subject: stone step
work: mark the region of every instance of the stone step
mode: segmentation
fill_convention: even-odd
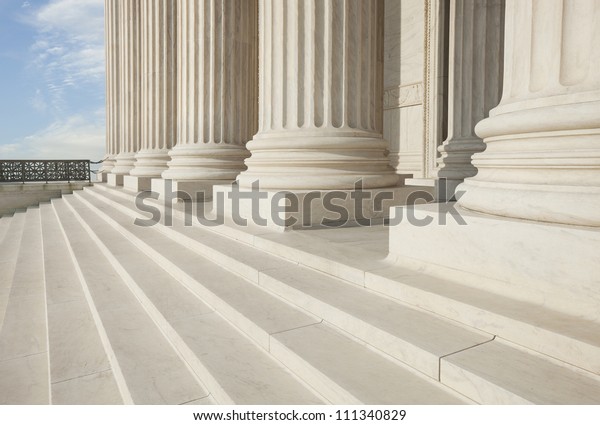
[[[391,266],[366,273],[366,287],[407,303],[441,315],[489,333],[500,336],[504,339],[596,374],[600,374],[600,324],[545,308],[545,307],[509,298],[444,279],[396,266]]]
[[[292,266],[296,262],[284,260],[280,257],[268,255],[247,244],[233,240],[201,227],[184,225],[184,221],[178,218],[173,218],[173,226],[156,225],[155,228],[162,231],[172,239],[195,250],[204,257],[234,271],[241,276],[253,282],[258,282],[259,273],[263,270],[281,267]],[[85,196],[90,194],[125,214],[142,217],[143,215],[135,206],[130,195],[126,202],[122,202],[122,198],[110,192],[99,193],[98,191],[90,190],[79,195]],[[114,191],[123,194],[128,193],[120,191]]]
[[[51,201],[64,234],[69,242],[69,250],[75,261],[77,272],[82,282],[85,294],[112,366],[112,369],[125,404],[181,404],[205,398],[209,395],[197,377],[190,369],[143,308],[139,301],[130,291],[126,284],[107,258],[103,255],[69,208],[64,198]]]
[[[557,366],[570,370],[570,363],[577,365],[575,372],[586,375],[585,369],[597,373],[600,357],[597,350],[600,331],[597,324],[561,314],[547,309],[462,285],[413,270],[405,269],[386,263],[379,239],[387,243],[387,229],[368,228],[368,237],[375,235],[372,242],[365,238],[364,229],[336,229],[335,238],[342,244],[331,245],[326,242],[315,246],[315,237],[301,232],[275,233],[252,229],[240,229],[226,225],[208,228],[208,231],[242,241],[264,251],[346,280],[385,296],[491,334],[501,335],[538,352],[537,357],[554,363],[552,356],[563,361],[556,361]],[[125,212],[134,210],[132,193],[100,187],[89,188],[98,196],[109,198]],[[279,276],[270,283],[292,291],[287,298],[283,292],[278,293],[301,307],[299,294],[289,282],[283,287]],[[269,274],[285,273],[285,270],[272,269],[263,271],[258,275],[265,285]],[[532,368],[533,374],[538,373],[537,386],[544,386],[543,373]],[[313,312],[319,303],[318,297],[313,297],[312,304],[310,308]],[[299,280],[305,294],[304,285],[311,283],[302,276]],[[375,253],[360,248],[366,245]],[[278,292],[272,285],[269,290]]]
[[[296,379],[292,374],[264,350],[257,346],[183,286],[118,232],[105,222],[86,206],[76,199],[68,199],[68,203],[77,214],[79,219],[102,252],[119,272],[148,313],[183,356],[186,361],[203,381],[217,402],[224,404],[321,404],[321,400]]]
[[[425,379],[406,366],[378,355],[369,348],[342,334],[324,323],[305,327],[274,335],[271,345],[271,352],[297,373],[301,374],[314,388],[321,388],[324,396],[335,404],[375,404],[379,405],[396,404],[430,404],[443,405],[468,403],[468,399],[462,399],[447,388],[432,385],[433,381]]]
[[[388,238],[389,228],[381,224],[367,228],[361,227],[335,229],[334,233],[329,231],[326,238],[314,238],[315,233],[291,232],[284,234],[268,233],[256,235],[253,240],[253,245],[259,250],[288,259],[295,259],[298,263],[316,270],[333,276],[359,286],[364,286],[365,272],[374,269],[381,268],[388,253]],[[213,231],[222,232],[221,228],[217,228]],[[242,231],[236,228],[236,232]]]
[[[68,242],[64,237],[54,210],[50,204],[40,204],[44,253],[44,270],[46,286],[51,394],[52,404],[76,405],[81,404],[122,404],[123,402],[114,374],[80,281],[77,270],[69,251]]]
[[[8,296],[4,318],[0,331],[0,400],[0,404],[48,404],[50,400],[46,312],[46,307],[43,272],[41,228],[39,207],[31,207],[23,216],[23,222],[19,224],[19,213],[15,217],[15,228],[11,225],[9,239],[11,243],[18,241],[16,261],[11,284],[8,288]],[[21,238],[17,233],[21,228]]]
[[[362,239],[359,245],[343,246],[348,244],[329,246],[325,244],[315,247],[314,237],[308,237],[298,232],[287,234],[264,234],[253,236],[253,245],[269,253],[281,255],[285,258],[296,258],[299,263],[357,284],[378,293],[458,322],[487,333],[497,335],[523,346],[595,373],[600,373],[600,327],[598,323],[567,315],[538,305],[534,305],[435,276],[420,268],[407,269],[379,260],[378,254],[360,249],[369,243],[361,229],[340,229],[340,237],[346,237],[349,242],[353,241],[352,231]],[[376,233],[372,229],[368,229],[370,234]]]
[[[267,230],[263,227],[256,226],[251,223],[241,229],[229,222],[229,219],[221,217],[223,221],[223,225],[213,226],[207,226],[200,224],[195,216],[199,210],[203,211],[206,217],[216,218],[212,211],[213,207],[212,201],[194,204],[195,210],[192,207],[192,221],[193,225],[209,230],[215,234],[228,237],[229,239],[238,240],[250,245],[253,245],[256,235],[271,234],[281,235],[283,233]],[[84,189],[85,192],[109,198],[123,211],[133,210],[145,218],[149,218],[149,214],[141,212],[135,205],[135,199],[140,194],[123,187],[114,187],[104,184],[96,184]],[[174,217],[184,220],[186,216],[186,209],[189,204],[179,202],[172,205],[172,213]],[[164,201],[149,198],[144,200],[144,203],[157,209],[164,216]],[[295,258],[287,258],[291,261],[296,262]]]
[[[74,195],[126,237],[147,255],[205,302],[225,316],[231,322],[249,336],[263,348],[268,350],[270,335],[292,329],[321,322],[318,318],[298,309],[238,275],[231,270],[226,269],[203,257],[188,247],[172,240],[155,227],[148,228],[135,225],[131,216],[119,211],[112,206],[83,193]]]
[[[162,267],[247,334],[264,348],[269,350],[275,338],[297,329],[321,323],[320,319],[299,310],[245,279],[216,265],[212,262],[199,256],[195,251],[170,239],[157,229],[140,227],[133,224],[132,215],[124,213],[86,193],[79,193],[74,195],[86,204]],[[401,366],[389,360],[382,362],[383,357],[378,353],[367,348],[362,343],[342,335],[339,331],[335,331],[340,338],[346,338],[346,350],[338,350],[318,365],[318,369],[323,376],[336,376],[331,372],[342,364],[347,374],[358,377],[356,381],[347,381],[345,391],[352,394],[361,394],[361,386],[370,378],[373,368],[383,375],[394,375]],[[315,381],[309,365],[299,356],[291,369],[332,403],[343,403],[346,398],[332,398],[331,389],[340,385],[330,379]],[[408,373],[428,389],[428,400],[445,404],[450,397],[456,402],[464,402],[447,388],[411,369]],[[320,341],[310,342],[300,333],[290,335],[289,340],[298,340],[298,346],[307,345],[309,350],[319,350]],[[374,390],[369,399],[388,403],[391,390],[387,389]],[[397,403],[403,403],[402,381],[395,381],[396,390],[391,392]],[[371,356],[369,362],[360,364],[342,360],[361,356],[367,352]],[[286,365],[294,357],[287,355],[280,355],[275,356]]]
[[[441,378],[443,382],[479,403],[486,404],[558,404],[562,405],[569,404],[581,405],[585,404],[600,405],[600,377],[552,360],[538,354],[499,340],[494,341],[447,357],[442,359]]]
[[[457,324],[386,298],[317,271],[265,253],[247,244],[221,236],[198,227],[185,227],[179,219],[175,218],[172,227],[155,226],[175,241],[229,270],[233,270],[242,276],[303,309],[355,336],[387,354],[411,366],[435,379],[439,380],[439,362],[441,357],[492,340],[493,335],[474,332]],[[130,215],[136,211],[120,206],[116,199],[108,199],[110,205]],[[86,199],[97,209],[107,208],[89,197],[89,193],[79,193],[79,197]],[[117,212],[106,211],[112,218]],[[413,327],[414,323],[420,323],[419,329]]]
[[[4,238],[10,226],[12,215],[10,216],[0,216],[0,244],[2,244],[4,240]]]
[[[376,348],[437,380],[439,379],[439,364],[442,357],[492,340],[495,336],[474,331],[460,325],[376,294],[305,267],[296,266],[286,269],[274,269],[261,272],[260,285],[279,295],[290,302],[308,311]]]
[[[600,324],[571,316],[546,308],[496,294],[435,276],[422,270],[400,267],[387,262],[376,239],[382,240],[387,243],[387,227],[336,229],[335,238],[338,243],[334,245],[326,241],[321,242],[311,234],[300,232],[273,233],[265,230],[245,229],[225,225],[205,229],[210,232],[245,241],[262,251],[286,259],[369,289],[375,292],[490,334],[499,336],[523,346],[595,373],[600,373]],[[136,212],[132,193],[108,188],[102,184],[89,189],[89,193],[105,197],[120,205],[121,210]],[[182,215],[176,208],[174,216]],[[361,249],[366,246],[376,249]]]
[[[25,213],[19,212],[9,219],[5,219],[8,224],[4,240],[0,244],[0,330],[2,327],[8,302],[10,291],[13,283],[13,279],[25,222]]]
[[[241,227],[226,221],[224,225],[207,227],[199,225],[195,217],[191,222],[196,226],[201,227],[211,232],[250,244],[262,251],[312,268],[359,285],[364,287],[365,270],[380,268],[386,264],[382,262],[387,254],[388,227],[381,225],[372,226],[367,229],[361,227],[337,229],[335,233],[340,236],[344,244],[332,245],[323,240],[316,244],[313,230],[307,235],[303,231],[274,232],[262,227],[253,226],[251,222],[247,226]],[[128,208],[139,213],[135,206],[134,200],[136,193],[119,188],[115,188],[102,184],[97,184],[92,187],[85,188],[83,192],[100,193],[119,204],[123,208]],[[183,219],[184,215],[184,208],[181,204],[175,204],[172,211],[174,216]],[[148,198],[145,203],[162,209],[162,203]],[[328,238],[332,232],[327,232]],[[209,210],[211,204],[207,202]]]

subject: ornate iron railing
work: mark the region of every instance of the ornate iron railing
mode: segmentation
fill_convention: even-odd
[[[0,183],[15,182],[19,182],[23,183],[28,182],[83,181],[91,181],[90,166],[90,160],[0,160]]]

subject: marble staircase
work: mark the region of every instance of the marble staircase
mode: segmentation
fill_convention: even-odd
[[[384,227],[306,230],[277,233],[254,227],[184,225],[180,209],[175,212],[173,226],[136,226],[133,219],[146,216],[134,206],[134,193],[98,184],[0,219],[0,404],[477,404],[530,403],[541,404],[600,404],[600,324],[493,294],[392,263],[386,258],[388,229]]]

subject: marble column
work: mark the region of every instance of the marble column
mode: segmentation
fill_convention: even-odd
[[[257,121],[258,45],[257,0],[178,0],[178,103],[177,107],[178,139],[176,146],[169,152],[171,158],[167,170],[162,173],[163,179],[172,179],[177,185],[178,190],[204,190],[208,193],[213,184],[232,182],[244,167],[243,161],[249,155],[244,145],[256,131]]]
[[[334,1],[306,0],[261,0],[259,9],[260,21],[260,56],[259,131],[247,146],[252,155],[246,162],[248,169],[238,177],[240,187],[249,187],[258,179],[261,189],[273,190],[282,189],[353,189],[357,180],[362,179],[364,188],[394,187],[400,179],[389,165],[388,144],[382,137],[383,110],[383,1],[342,0]]]
[[[465,178],[475,176],[478,172],[471,162],[473,154],[484,151],[485,147],[484,141],[475,134],[475,127],[477,123],[488,116],[490,110],[499,104],[502,90],[502,79],[504,32],[504,0],[452,0],[450,8],[449,78],[448,137],[438,149],[440,153],[436,174],[438,178],[445,178],[447,183],[447,192],[442,194],[444,199],[452,197],[456,188]]]
[[[120,86],[119,94],[120,126],[119,152],[116,158],[116,163],[111,173],[117,175],[128,175],[134,166],[135,154],[139,149],[141,124],[140,113],[140,19],[140,2],[136,0],[118,0],[120,19],[119,42],[120,58],[119,74]],[[116,184],[122,184],[122,181],[115,180]]]
[[[170,158],[168,153],[176,141],[176,94],[177,86],[176,63],[176,43],[177,39],[176,26],[176,2],[171,0],[141,0],[141,138],[141,148],[135,156],[135,168],[129,173],[136,178],[125,178],[125,185],[135,190],[150,189],[150,179],[161,175],[167,168],[167,163]]]
[[[468,179],[457,190],[465,192],[458,202],[462,207],[481,212],[509,217],[547,222],[600,227],[600,48],[600,0],[507,0],[504,79],[503,95],[500,104],[490,112],[490,117],[480,122],[476,128],[476,134],[484,140],[488,149],[473,156],[473,165],[477,167],[478,175]]]
[[[119,68],[119,9],[117,0],[105,0],[105,47],[106,69],[106,154],[102,165],[99,171],[102,173],[102,181],[106,181],[106,173],[110,172],[114,167],[115,163],[115,157],[119,151],[119,80],[118,76]]]

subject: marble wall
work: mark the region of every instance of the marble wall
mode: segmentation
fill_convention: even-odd
[[[423,99],[424,95],[423,82],[425,56],[424,51],[425,24],[424,0],[385,0],[384,62],[384,137],[390,144],[390,162],[399,174],[412,174],[416,177],[423,177],[424,152],[423,119]]]

